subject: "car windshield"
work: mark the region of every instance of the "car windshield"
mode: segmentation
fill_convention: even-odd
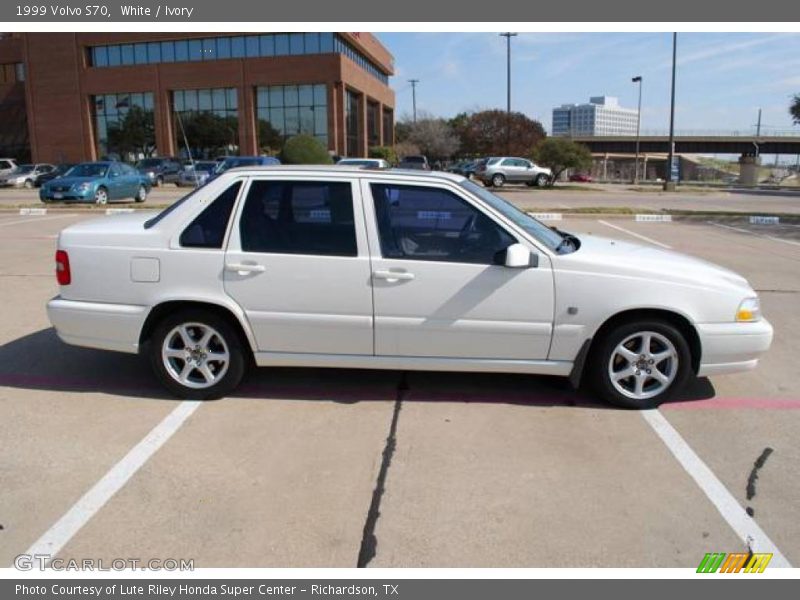
[[[19,174],[23,174],[28,173],[33,171],[34,167],[34,165],[30,164],[22,164],[24,165],[19,165],[15,171],[15,173]]]
[[[84,163],[75,166],[68,171],[67,174],[72,177],[101,177],[105,176],[109,165],[105,163]]]
[[[465,180],[458,184],[467,190],[477,196],[492,208],[500,213],[553,251],[558,251],[559,248],[565,248],[563,243],[566,237],[535,219],[512,204],[471,181]]]
[[[159,166],[161,163],[161,159],[155,158],[151,158],[147,159],[142,159],[135,164],[137,169],[145,168],[149,168]]]

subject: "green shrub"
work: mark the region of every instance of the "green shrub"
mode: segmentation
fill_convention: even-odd
[[[280,157],[283,164],[321,164],[323,165],[332,164],[332,160],[325,146],[317,139],[309,135],[302,134],[289,138],[285,143]]]
[[[396,153],[392,147],[388,146],[371,146],[368,151],[368,156],[371,158],[383,159],[387,161],[391,164],[395,164],[398,162]]]

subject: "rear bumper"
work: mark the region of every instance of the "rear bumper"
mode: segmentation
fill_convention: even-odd
[[[765,318],[758,322],[748,323],[700,324],[696,326],[700,340],[702,351],[701,361],[698,371],[698,376],[709,376],[750,370],[756,367],[760,356],[769,349],[773,336],[773,329],[771,325]]]
[[[149,308],[144,306],[100,303],[66,300],[58,296],[48,302],[47,307],[48,318],[62,341],[72,345],[131,353],[137,353],[139,348],[139,339]]]

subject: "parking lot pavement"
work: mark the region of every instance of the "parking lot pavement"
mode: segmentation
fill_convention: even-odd
[[[47,323],[43,305],[56,290],[51,264],[57,230],[87,216],[40,217],[0,216],[0,300],[5,310],[0,333],[0,474],[7,490],[0,498],[0,559],[7,563],[38,541],[55,541],[61,557],[193,558],[201,566],[696,566],[705,552],[745,550],[746,544],[712,503],[713,498],[656,431],[650,415],[599,406],[587,392],[573,392],[561,379],[522,376],[275,369],[260,369],[235,396],[214,402],[185,404],[166,397],[138,357],[69,347],[59,342]],[[738,231],[701,222],[636,223],[629,219],[572,219],[558,223],[563,229],[662,244],[729,266],[746,276],[760,291],[765,313],[777,329],[773,348],[753,373],[697,381],[684,397],[658,410],[739,504],[752,510],[755,521],[792,564],[800,564],[800,479],[797,440],[800,400],[794,378],[800,328],[795,318],[800,279],[800,249],[784,229],[743,226]]]

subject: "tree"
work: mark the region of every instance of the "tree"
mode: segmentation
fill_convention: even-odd
[[[150,110],[146,110],[139,106],[131,106],[120,122],[110,125],[107,134],[107,140],[108,150],[122,155],[132,154],[138,158],[139,156],[150,157],[156,149],[155,142],[155,130],[153,112]]]
[[[238,149],[238,119],[234,117],[224,117],[208,111],[181,113],[175,118],[181,120],[183,127],[183,132],[178,124],[178,133],[182,142],[182,135],[184,131],[189,145],[193,150],[193,155],[197,156],[210,157],[217,153],[225,153]]]
[[[462,154],[472,156],[525,156],[538,142],[547,136],[540,122],[531,119],[522,113],[514,112],[509,114],[501,110],[484,110],[464,117],[459,115],[453,120],[456,132],[460,139]]]
[[[551,186],[565,169],[586,169],[592,166],[592,156],[589,148],[583,145],[562,137],[550,137],[540,141],[533,149],[532,157],[535,162],[551,169],[553,174],[549,182]]]
[[[800,126],[800,94],[796,94],[793,98],[792,104],[790,106],[789,111],[795,124]]]
[[[282,162],[289,164],[332,164],[332,160],[325,146],[315,137],[305,134],[299,134],[288,139],[284,145],[281,155]]]
[[[284,143],[284,137],[279,130],[274,127],[268,120],[262,119],[258,119],[258,140],[259,146],[264,153],[269,154],[275,154],[279,152]]]
[[[458,137],[444,119],[426,117],[411,124],[407,141],[419,147],[421,152],[431,159],[446,159],[452,157],[459,149],[460,143]]]
[[[398,163],[395,150],[390,146],[371,146],[368,150],[368,157],[373,158],[383,159],[392,164]]]

